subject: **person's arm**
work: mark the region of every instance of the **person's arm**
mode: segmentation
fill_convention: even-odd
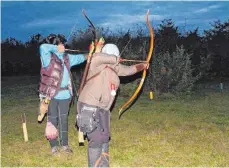
[[[141,71],[147,68],[148,64],[144,63],[139,63],[141,64],[136,64],[131,66],[127,66],[120,64],[117,65],[116,68],[115,67],[118,76],[129,76]]]
[[[89,54],[68,54],[70,63],[70,67],[71,66],[77,65],[82,63],[87,59],[88,55]]]
[[[99,66],[103,64],[117,64],[119,61],[119,57],[113,55],[109,55],[101,53],[97,53],[99,54],[95,54],[93,57],[93,64],[95,67]]]
[[[42,64],[43,67],[47,67],[49,65],[51,58],[51,52],[57,52],[58,50],[57,46],[56,45],[48,44],[44,44],[40,45],[40,56]]]

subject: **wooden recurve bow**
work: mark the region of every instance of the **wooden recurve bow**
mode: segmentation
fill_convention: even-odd
[[[127,102],[122,105],[119,111],[119,118],[120,120],[121,116],[126,108],[127,107],[130,105],[137,96],[141,89],[144,83],[146,76],[147,71],[146,68],[143,72],[141,81],[138,87],[134,93]],[[152,56],[154,43],[154,38],[153,29],[151,25],[148,17],[149,13],[149,9],[146,14],[146,21],[149,29],[150,35],[150,47],[146,61],[146,63],[149,63]]]

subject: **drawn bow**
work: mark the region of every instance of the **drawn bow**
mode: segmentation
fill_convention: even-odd
[[[146,76],[147,69],[146,71],[146,68],[143,72],[142,76],[141,81],[138,87],[134,93],[127,102],[122,105],[119,111],[119,120],[124,112],[124,109],[129,106],[132,101],[133,103],[133,101],[137,96],[141,89],[144,83]],[[150,35],[150,47],[147,58],[146,59],[146,63],[149,63],[152,56],[154,43],[154,36],[153,29],[151,25],[148,17],[149,15],[149,9],[146,14],[146,21],[149,29]]]

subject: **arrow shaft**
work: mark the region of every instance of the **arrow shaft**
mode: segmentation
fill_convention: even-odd
[[[136,62],[143,63],[147,63],[147,61],[138,60],[134,60],[124,59],[123,62]]]
[[[69,49],[65,49],[65,51],[69,51],[80,52],[88,52],[90,51],[77,50]]]

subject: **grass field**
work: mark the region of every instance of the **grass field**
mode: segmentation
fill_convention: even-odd
[[[141,96],[131,108],[118,121],[118,107],[128,99],[119,97],[112,112],[111,123],[112,136],[110,146],[110,167],[169,167],[203,166],[208,167],[212,166],[225,167],[229,166],[229,92],[222,93],[215,91],[210,91],[206,92],[202,91],[202,94],[197,93],[187,97],[174,98],[170,99],[149,100],[146,96]],[[87,146],[79,147],[78,142],[76,129],[74,128],[75,114],[75,107],[70,111],[69,118],[69,142],[74,151],[74,155],[67,155],[62,153],[56,157],[51,155],[48,141],[44,137],[45,122],[38,124],[37,121],[38,97],[35,91],[37,84],[37,79],[20,79],[19,83],[17,77],[13,82],[8,79],[2,79],[1,120],[1,167],[17,167],[21,166],[26,167],[83,167],[87,166]],[[29,140],[26,144],[23,138],[21,116],[24,111],[27,117],[27,127],[29,136]]]

